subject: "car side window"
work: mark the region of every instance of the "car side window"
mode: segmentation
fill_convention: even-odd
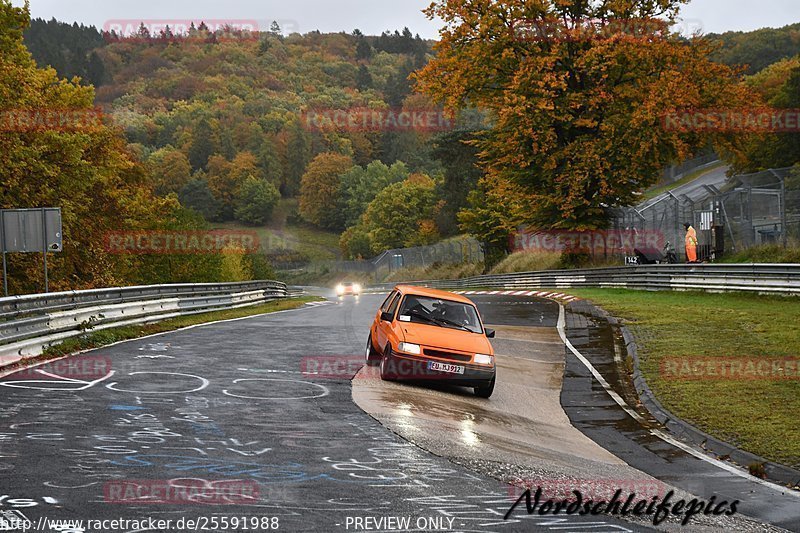
[[[402,299],[401,295],[398,294],[397,296],[390,305],[388,312],[394,317],[397,310],[397,309],[401,299]]]
[[[398,294],[397,291],[392,291],[385,301],[383,303],[380,308],[382,313],[383,312],[387,312],[390,304],[392,303],[395,297]]]

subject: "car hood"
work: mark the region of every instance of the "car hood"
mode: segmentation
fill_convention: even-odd
[[[472,353],[481,353],[493,356],[493,350],[491,344],[485,335],[471,333],[457,329],[441,327],[426,324],[410,323],[402,323],[402,328],[406,342],[417,344],[434,348]]]

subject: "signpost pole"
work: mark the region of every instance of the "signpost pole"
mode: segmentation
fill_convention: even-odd
[[[48,265],[47,260],[48,247],[47,242],[47,222],[46,209],[42,207],[41,211],[42,223],[42,247],[43,259],[44,273],[45,289],[45,293],[49,293]]]
[[[6,246],[6,241],[4,225],[4,216],[5,210],[0,209],[0,245],[2,248],[2,258],[3,276],[3,280],[4,296],[8,297],[7,267]]]

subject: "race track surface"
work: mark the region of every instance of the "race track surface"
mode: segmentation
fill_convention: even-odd
[[[390,384],[370,384],[389,413],[403,398],[412,398],[408,412],[415,413],[422,449],[399,436],[353,403],[353,390],[363,385],[352,378],[361,369],[368,328],[383,295],[367,295],[317,304],[298,310],[208,325],[111,346],[80,356],[93,364],[60,371],[29,371],[0,379],[0,520],[27,520],[40,531],[267,531],[386,531],[649,531],[653,528],[609,517],[526,516],[523,505],[509,521],[502,518],[518,494],[494,472],[473,463],[516,464],[539,465],[538,475],[608,476],[636,472],[572,427],[558,400],[565,359],[554,330],[559,305],[542,300],[475,297],[487,322],[498,326],[497,352],[506,357],[500,369],[506,379],[493,400],[478,400],[463,390]],[[459,464],[425,450],[432,432],[445,450],[461,450]],[[86,520],[171,520],[170,528],[131,522],[115,528]],[[56,528],[47,520],[84,520],[83,524]],[[199,521],[198,527],[187,527],[185,520]],[[465,413],[471,413],[471,424],[464,424]]]

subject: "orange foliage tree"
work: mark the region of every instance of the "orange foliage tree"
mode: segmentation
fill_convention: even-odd
[[[739,73],[708,58],[713,48],[700,37],[684,39],[669,31],[684,0],[609,0],[602,2],[579,0],[441,0],[433,3],[426,13],[445,21],[435,59],[415,75],[418,89],[453,109],[476,107],[489,111],[494,125],[476,142],[487,174],[481,186],[485,193],[474,197],[507,203],[487,213],[485,204],[461,216],[467,227],[491,226],[494,231],[498,225],[480,217],[501,215],[506,228],[524,223],[546,228],[593,229],[607,225],[609,208],[634,203],[638,192],[654,184],[665,166],[687,156],[710,141],[708,133],[669,130],[663,120],[667,113],[688,109],[721,109],[747,105],[750,95],[739,79]],[[514,199],[502,196],[514,192]]]
[[[302,178],[299,202],[299,210],[301,215],[306,221],[323,228],[333,228],[337,225],[338,213],[338,198],[341,185],[341,176],[355,165],[349,156],[330,152],[321,154],[312,160]]]

